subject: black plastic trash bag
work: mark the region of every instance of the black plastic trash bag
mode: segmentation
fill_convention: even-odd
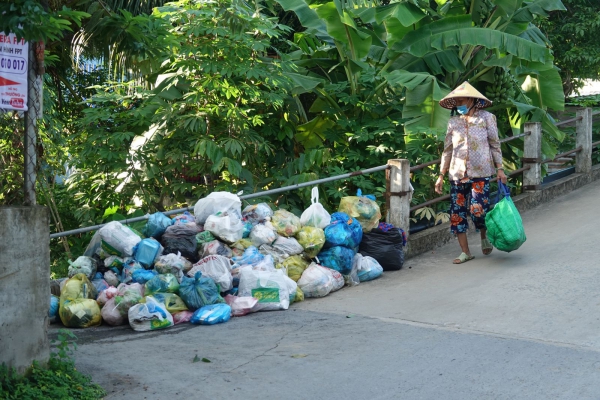
[[[198,261],[199,257],[197,251],[198,243],[196,237],[198,231],[193,223],[192,224],[174,225],[167,228],[161,239],[161,243],[164,248],[163,254],[175,254],[180,253],[181,255],[194,263]]]
[[[384,271],[393,271],[401,269],[404,262],[403,239],[402,233],[396,228],[391,229],[386,232],[378,228],[376,228],[367,233],[364,233],[360,244],[359,251],[363,256],[369,256],[377,260],[382,267]]]

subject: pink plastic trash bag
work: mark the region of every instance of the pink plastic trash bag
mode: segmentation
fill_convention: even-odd
[[[253,307],[258,303],[258,299],[251,297],[240,297],[232,295],[226,295],[224,298],[225,302],[230,306],[232,311],[231,315],[235,317],[243,316],[251,312]]]

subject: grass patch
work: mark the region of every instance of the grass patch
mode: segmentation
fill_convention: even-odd
[[[71,331],[62,330],[58,337],[59,342],[57,346],[58,351],[51,354],[47,367],[42,366],[35,361],[30,369],[23,375],[17,373],[14,369],[8,368],[4,365],[0,366],[0,399],[7,400],[40,400],[44,399],[79,400],[94,400],[101,399],[106,393],[100,386],[92,382],[90,377],[76,370],[73,358],[73,352],[76,348],[75,336]]]

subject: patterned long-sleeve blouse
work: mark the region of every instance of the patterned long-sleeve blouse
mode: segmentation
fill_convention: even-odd
[[[449,119],[444,148],[441,160],[441,171],[448,171],[450,180],[456,181],[468,178],[475,178],[488,177],[495,174],[495,165],[502,165],[502,155],[495,115],[483,110],[476,110],[469,123],[466,116],[456,116]]]

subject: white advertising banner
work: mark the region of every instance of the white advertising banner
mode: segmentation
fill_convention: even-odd
[[[18,40],[15,34],[10,33],[6,34],[0,31],[0,109],[27,111],[27,93],[28,57],[28,42],[23,39]]]

